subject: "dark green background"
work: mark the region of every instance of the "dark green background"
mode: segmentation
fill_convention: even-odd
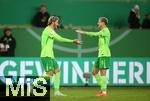
[[[150,12],[150,1],[147,0],[147,2],[141,2],[144,0],[0,0],[0,13],[1,11],[0,18],[0,24],[5,25],[9,24],[22,25],[30,25],[31,23],[31,21],[36,12],[39,10],[39,6],[43,3],[45,3],[47,5],[47,9],[50,14],[55,15],[60,15],[62,18],[64,24],[83,25],[95,25],[97,22],[97,18],[101,16],[105,16],[109,18],[110,26],[127,26],[127,20],[129,12],[131,9],[135,4],[139,4],[139,5],[141,9],[141,22],[145,14]]]

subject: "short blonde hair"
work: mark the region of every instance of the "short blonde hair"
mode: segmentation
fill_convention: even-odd
[[[48,25],[53,24],[51,23],[57,21],[55,20],[59,20],[61,19],[57,16],[50,16],[48,20]]]
[[[99,20],[100,20],[106,24],[107,26],[108,22],[108,18],[104,17],[100,17]]]

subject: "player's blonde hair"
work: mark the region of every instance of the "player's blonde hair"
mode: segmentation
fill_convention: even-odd
[[[99,20],[100,20],[106,24],[107,26],[108,22],[108,18],[104,17],[100,17]]]
[[[55,20],[59,20],[61,19],[57,16],[50,16],[48,20],[48,25],[53,24],[51,23],[57,21]]]

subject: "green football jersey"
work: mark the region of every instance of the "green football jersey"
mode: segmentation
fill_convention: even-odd
[[[111,36],[110,33],[109,29],[107,28],[108,27],[104,28],[98,32],[86,32],[86,35],[94,36],[98,36],[99,37],[98,46],[99,54],[98,52],[98,57],[110,57],[111,55],[110,48],[109,50],[110,36]]]
[[[56,58],[54,57],[53,46],[54,40],[61,42],[68,42],[73,43],[73,40],[65,38],[64,38],[59,35],[49,26],[47,26],[42,33],[41,40],[41,49],[42,47],[41,52],[41,57],[47,57]]]

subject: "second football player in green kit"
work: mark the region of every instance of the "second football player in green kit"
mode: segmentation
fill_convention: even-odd
[[[99,32],[89,32],[78,30],[76,30],[77,33],[84,34],[86,35],[99,37],[98,48],[98,52],[99,50],[97,61],[96,61],[94,66],[92,70],[92,73],[96,80],[98,84],[101,88],[100,87],[100,92],[95,96],[107,96],[107,86],[106,71],[109,67],[109,63],[111,55],[109,47],[110,39],[110,35],[111,37],[110,32],[108,28],[107,29],[108,19],[104,17],[100,17],[98,21],[98,26],[100,30]],[[100,70],[100,75],[98,74],[99,72]]]

